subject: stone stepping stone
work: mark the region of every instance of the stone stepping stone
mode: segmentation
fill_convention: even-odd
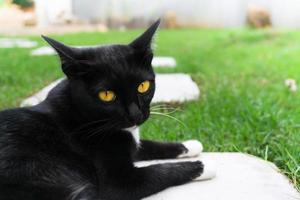
[[[200,95],[200,91],[196,83],[192,80],[190,76],[186,74],[179,73],[177,74],[156,74],[156,92],[152,101],[153,103],[162,102],[182,102],[194,100],[198,99]],[[21,107],[35,105],[44,100],[51,89],[57,85],[62,79],[59,79],[47,86],[37,93],[21,102]]]
[[[196,100],[198,99],[200,95],[200,91],[196,83],[192,80],[191,76],[186,74],[180,73],[173,73],[171,74],[157,74],[156,77],[156,91],[154,97],[152,101],[153,103],[160,102],[183,102],[187,101]]]
[[[37,46],[37,42],[28,40],[27,39],[15,38],[0,38],[0,48],[31,48]]]
[[[154,57],[152,61],[152,65],[155,67],[171,68],[175,68],[177,64],[175,59],[172,57]]]
[[[59,79],[51,83],[47,86],[45,87],[41,90],[30,97],[26,99],[21,102],[21,107],[29,106],[33,106],[36,105],[45,99],[50,91],[51,90],[59,83],[64,79]]]
[[[152,63],[153,67],[159,67],[172,68],[176,67],[176,60],[172,57],[154,57]],[[34,56],[55,55],[56,53],[54,49],[53,51],[53,48],[47,46],[43,46],[43,47],[38,48],[31,51],[31,55]],[[88,47],[92,47],[90,46],[75,46],[79,48]]]
[[[40,47],[31,51],[31,55],[34,56],[43,56],[52,55],[56,55],[56,51],[51,47],[47,46],[43,46],[41,47]],[[78,48],[90,47],[92,46],[74,46]]]
[[[42,46],[44,47],[40,47],[31,51],[31,56],[43,56],[52,55],[56,55],[56,53],[52,48],[47,46]]]
[[[247,154],[237,153],[204,153],[198,158],[206,162],[215,162],[217,169],[216,177],[210,180],[192,182],[187,184],[170,188],[144,199],[145,200],[226,200],[295,200],[300,199],[300,194],[294,187],[287,177],[280,173],[279,169],[274,164],[253,156]],[[145,166],[150,164],[154,164],[167,161],[150,161],[146,162],[140,162],[135,165],[139,166]],[[181,160],[170,160],[176,162],[183,161]]]

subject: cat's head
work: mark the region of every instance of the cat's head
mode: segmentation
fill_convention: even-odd
[[[110,45],[87,48],[78,48],[70,47],[47,37],[43,37],[57,52],[60,58],[62,69],[66,76],[70,85],[72,97],[72,102],[83,116],[87,118],[91,121],[101,120],[109,122],[110,125],[116,128],[125,128],[141,124],[149,117],[150,109],[150,103],[154,94],[155,88],[155,75],[152,68],[151,63],[153,56],[153,52],[151,48],[153,37],[159,25],[159,19],[141,35],[128,45]]]

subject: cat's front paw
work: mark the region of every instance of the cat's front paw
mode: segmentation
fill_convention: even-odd
[[[194,161],[188,161],[172,163],[167,163],[163,165],[165,166],[169,166],[169,171],[173,174],[179,176],[175,176],[175,185],[178,185],[195,180],[199,178],[202,175],[204,166],[202,162],[200,160],[196,160]]]
[[[202,174],[194,179],[192,180],[197,181],[199,181],[213,179],[216,175],[217,170],[216,163],[210,160],[211,161],[203,160],[202,159],[203,166],[203,170]]]
[[[181,144],[185,147],[185,151],[177,157],[180,158],[184,158],[195,157],[199,155],[203,150],[203,145],[197,140],[189,140],[184,142]]]

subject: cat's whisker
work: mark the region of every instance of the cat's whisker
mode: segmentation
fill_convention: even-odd
[[[178,122],[185,127],[188,127],[183,123],[185,122],[183,122],[177,118],[173,116],[163,113],[157,112],[150,112],[151,115],[157,115],[167,117],[174,120]]]
[[[156,106],[151,106],[150,109],[164,108],[165,108],[169,107],[165,105],[158,105]]]
[[[87,127],[89,126],[85,127],[83,130],[83,128],[80,130],[73,132],[74,135],[77,135],[78,138],[78,136],[80,137],[84,137],[88,134],[94,131],[99,128],[100,127],[99,126],[95,127]],[[100,126],[101,127],[105,125],[104,123],[102,126]]]
[[[86,134],[90,134],[88,136],[89,138],[92,137],[97,134],[101,134],[103,131],[108,130],[114,127],[118,124],[116,120],[113,120],[108,123],[104,124],[102,126],[98,127],[95,127],[97,128],[91,130]]]
[[[157,107],[151,108],[153,107],[150,108],[151,110],[156,109],[177,109],[175,108],[163,106],[159,106],[161,107]]]
[[[108,126],[107,124],[107,126],[99,128],[100,129],[96,129],[93,131],[89,132],[89,136],[88,134],[87,138],[90,138],[96,135],[101,135],[101,138],[104,134],[105,136],[105,130],[107,130],[112,126]]]
[[[112,128],[119,124],[118,122],[114,122],[116,123],[109,124],[105,127],[104,127],[101,129],[95,130],[95,132],[94,132],[89,136],[88,136],[89,138],[92,137],[97,134],[98,136],[98,134],[101,135],[99,139],[99,141],[103,141],[111,132],[106,132],[104,131]]]
[[[175,107],[165,104],[161,104],[163,105],[159,105],[150,107],[150,111],[158,111],[163,110],[170,111],[170,112],[175,110],[178,111],[182,111],[179,107]]]
[[[184,111],[182,109],[178,108],[166,109],[168,108],[164,109],[166,108],[153,108],[155,109],[150,109],[150,111],[156,111],[167,110],[169,112]]]
[[[180,110],[175,109],[175,110],[164,113],[162,114],[165,114],[169,115],[179,111],[182,111]]]
[[[156,104],[158,105],[150,106],[150,108],[151,108],[165,107],[165,108],[169,107],[167,108],[173,108],[173,106],[166,104]]]
[[[78,128],[76,129],[79,130],[83,129],[91,125],[98,124],[96,123],[104,122],[112,119],[108,118],[106,119],[97,120],[84,124]]]
[[[88,135],[88,137],[91,137],[98,133],[100,133],[105,130],[109,127],[110,127],[110,123],[106,123],[106,124],[101,125],[103,126],[96,127],[92,129],[87,132],[86,131],[86,135]]]
[[[97,134],[99,134],[104,131],[112,128],[116,125],[117,120],[113,118],[107,118],[109,119],[104,119],[98,120],[85,124],[78,129],[73,133],[79,135],[79,138],[81,133],[82,135],[80,136],[88,138],[92,137]],[[91,126],[95,126],[96,127],[91,127]],[[98,125],[100,126],[97,126]]]
[[[168,115],[172,114],[176,112],[180,112],[178,111],[182,112],[182,110],[178,108],[179,109],[173,109],[165,111],[161,109],[156,109],[150,110],[150,114],[154,112],[155,113],[159,113],[163,114]]]

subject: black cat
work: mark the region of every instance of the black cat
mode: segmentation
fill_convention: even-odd
[[[68,77],[51,91],[46,100],[34,107],[20,108],[5,110],[0,113],[0,200],[136,200],[150,195],[169,187],[186,183],[200,176],[203,171],[203,165],[200,161],[159,164],[139,168],[134,166],[134,161],[143,160],[173,158],[197,155],[200,150],[200,143],[195,142],[179,143],[167,143],[139,140],[137,126],[143,123],[149,116],[149,106],[155,90],[155,76],[151,64],[153,56],[151,48],[152,38],[159,24],[158,20],[144,33],[128,45],[113,45],[82,49],[69,47],[47,37],[43,38],[58,52],[61,62],[62,70]]]

